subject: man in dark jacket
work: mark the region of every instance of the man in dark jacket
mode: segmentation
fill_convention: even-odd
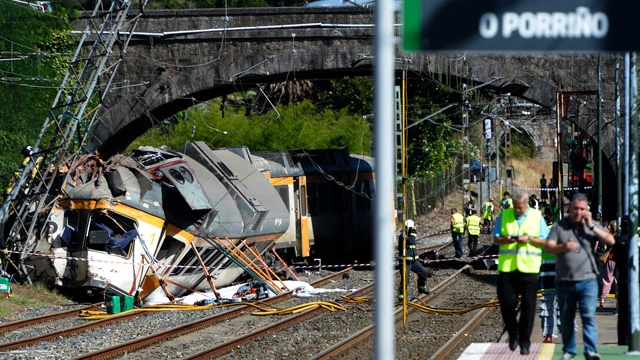
[[[399,287],[398,296],[398,300],[402,301],[404,298],[403,284],[408,284],[410,277],[409,271],[416,273],[418,277],[417,282],[418,292],[424,294],[430,293],[426,286],[428,272],[420,262],[415,242],[416,242],[417,232],[413,221],[408,219],[405,223],[406,227],[406,235],[401,233],[398,245],[398,250],[400,261],[401,282]],[[404,268],[402,266],[403,260],[407,266]],[[406,270],[406,281],[405,278],[405,268]]]

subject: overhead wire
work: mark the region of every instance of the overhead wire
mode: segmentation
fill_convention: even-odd
[[[350,185],[348,185],[339,180],[334,176],[325,171],[321,166],[314,161],[312,156],[305,150],[301,149],[304,156],[306,156],[311,163],[325,179],[331,181],[337,185],[353,193],[363,197],[371,200],[371,198],[368,194],[359,192],[355,187],[357,183],[357,175],[359,167],[354,178],[354,182]],[[358,160],[358,164],[361,162]]]

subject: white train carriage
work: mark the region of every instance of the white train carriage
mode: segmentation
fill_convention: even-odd
[[[245,271],[241,263],[236,261],[230,252],[247,250],[247,256],[254,259],[271,248],[289,226],[289,214],[276,191],[265,176],[246,160],[249,156],[247,149],[211,150],[203,143],[191,143],[175,152],[165,149],[141,148],[126,156],[117,156],[102,164],[96,162],[102,169],[86,171],[87,161],[74,164],[70,178],[76,181],[67,186],[65,195],[58,203],[50,218],[50,233],[46,241],[41,240],[36,249],[50,255],[48,263],[50,269],[33,269],[38,274],[53,273],[55,283],[66,289],[125,295],[136,295],[143,299],[151,295],[162,294],[170,298],[190,291],[228,285]],[[247,156],[237,156],[243,150]]]

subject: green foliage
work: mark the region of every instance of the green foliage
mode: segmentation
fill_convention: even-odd
[[[512,157],[520,160],[525,159],[535,158],[536,150],[535,145],[531,137],[526,134],[516,131],[512,131],[511,134],[511,149],[510,147]]]
[[[0,185],[4,186],[23,160],[19,151],[27,145],[33,145],[36,140],[69,62],[69,57],[58,55],[72,53],[75,40],[69,34],[70,25],[57,16],[48,13],[44,14],[12,2],[0,2],[0,51],[4,53],[0,58],[21,59],[10,61],[0,61],[0,80],[0,94],[2,101],[0,108],[0,150],[3,155],[0,161]]]
[[[224,118],[218,106],[210,106],[214,101],[183,111],[174,122],[166,122],[151,129],[132,144],[130,148],[144,145],[178,147],[187,141],[200,140],[207,142],[211,147],[246,146],[253,151],[271,151],[302,148],[309,149],[346,148],[353,153],[370,155],[372,139],[370,124],[358,116],[349,115],[345,109],[335,112],[328,110],[318,111],[311,101],[306,100],[299,103],[278,107],[280,118],[272,111],[267,114],[246,116],[244,107],[226,108]]]
[[[423,79],[419,79],[409,82],[408,95],[408,125],[418,124],[408,129],[408,146],[407,153],[410,175],[428,177],[432,174],[447,168],[460,158],[462,152],[461,137],[461,121],[458,107],[452,107],[447,111],[434,115],[438,111],[449,104],[459,101],[460,95],[452,92],[429,80]]]
[[[346,78],[331,81],[328,91],[318,93],[316,99],[319,109],[332,109],[334,110],[345,109],[351,113],[365,115],[373,113],[373,106],[372,102],[373,96],[373,80],[369,77],[344,77]]]

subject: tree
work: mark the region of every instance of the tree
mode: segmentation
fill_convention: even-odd
[[[133,148],[144,145],[178,147],[187,141],[204,140],[212,147],[246,146],[253,151],[273,151],[291,149],[314,149],[347,148],[353,153],[369,155],[371,151],[372,134],[370,124],[360,116],[351,115],[344,109],[337,111],[326,109],[321,111],[309,100],[287,105],[277,105],[278,115],[273,109],[262,115],[245,116],[244,107],[237,101],[226,107],[224,118],[218,104],[219,98],[183,111],[172,120],[166,121],[151,129],[133,143],[129,148]]]

